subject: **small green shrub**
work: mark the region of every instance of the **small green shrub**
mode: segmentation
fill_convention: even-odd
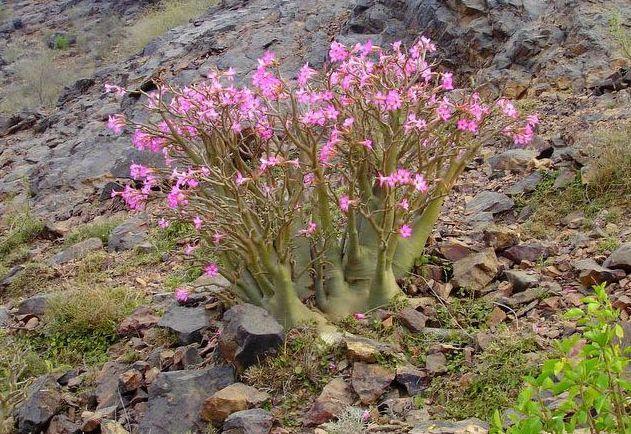
[[[517,414],[511,416],[513,425],[504,432],[499,411],[493,417],[494,432],[500,433],[523,434],[544,432],[564,434],[573,432],[579,428],[588,428],[591,433],[607,432],[616,433],[631,433],[631,382],[624,378],[626,368],[631,360],[629,348],[623,349],[620,344],[624,332],[619,323],[619,312],[613,309],[603,284],[594,288],[595,294],[582,300],[588,305],[585,309],[573,308],[566,313],[566,319],[577,320],[582,329],[581,333],[558,342],[559,358],[546,360],[538,377],[526,377],[528,385],[520,394],[516,407]],[[558,400],[558,405],[552,406],[546,405],[545,399],[551,396]]]
[[[64,35],[57,35],[54,40],[54,49],[59,50],[65,50],[69,48],[70,44],[69,38]]]
[[[64,245],[69,246],[90,238],[100,238],[105,243],[107,243],[112,230],[117,226],[122,223],[123,220],[119,217],[111,217],[89,223],[81,226],[71,231],[64,239]]]
[[[7,213],[2,219],[0,230],[0,257],[10,254],[15,249],[28,243],[34,239],[40,234],[44,227],[43,223],[39,219],[33,215],[28,207],[22,207]]]

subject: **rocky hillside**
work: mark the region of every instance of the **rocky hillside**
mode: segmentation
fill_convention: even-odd
[[[562,319],[562,312],[581,304],[593,285],[603,283],[629,337],[631,308],[631,182],[631,63],[610,22],[615,15],[628,35],[631,10],[629,1],[537,0],[225,0],[154,39],[136,53],[127,53],[116,30],[142,19],[154,2],[70,0],[5,2],[0,14],[0,79],[4,92],[19,79],[24,57],[13,52],[17,45],[41,44],[41,53],[63,49],[53,65],[74,77],[49,106],[38,104],[22,110],[6,104],[0,120],[0,375],[0,432],[207,433],[346,433],[350,432],[485,433],[494,410],[512,407],[523,376],[536,372],[555,340],[575,334],[576,323]],[[246,305],[234,306],[223,281],[210,281],[185,262],[181,247],[190,233],[185,226],[160,230],[150,227],[151,213],[130,216],[109,193],[128,182],[130,162],[150,162],[156,156],[131,149],[129,136],[114,136],[104,127],[109,115],[124,112],[130,119],[144,116],[139,89],[150,90],[157,79],[187,84],[204,78],[211,67],[234,68],[240,81],[247,79],[264,50],[275,50],[289,76],[307,61],[317,67],[325,63],[330,42],[413,40],[423,33],[438,41],[445,64],[485,96],[508,95],[524,110],[539,113],[542,123],[531,149],[510,149],[488,143],[449,198],[427,251],[420,258],[414,274],[401,283],[410,300],[343,321],[337,338],[322,342],[310,328],[285,331],[261,309]],[[103,92],[105,83],[123,85],[131,91],[119,102]],[[174,301],[174,288],[189,287],[193,295],[185,302]]]

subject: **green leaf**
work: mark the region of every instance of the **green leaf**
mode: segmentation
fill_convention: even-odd
[[[564,314],[564,318],[570,320],[576,320],[582,317],[583,317],[584,313],[582,309],[577,308],[573,308],[569,310]]]

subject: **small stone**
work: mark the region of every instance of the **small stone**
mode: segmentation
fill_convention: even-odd
[[[519,234],[515,231],[505,226],[495,225],[489,225],[483,229],[483,239],[486,245],[493,248],[497,251],[506,249],[518,243],[519,241]]]
[[[142,335],[145,330],[152,327],[157,324],[160,319],[154,312],[153,310],[147,307],[140,307],[133,311],[131,315],[121,321],[117,329],[118,334],[122,336],[135,335]]]
[[[534,241],[535,242],[522,243],[511,247],[505,250],[502,255],[517,264],[521,263],[524,260],[535,263],[540,260],[548,257],[548,248],[541,243]]]
[[[484,289],[487,285],[493,281],[499,270],[499,264],[493,248],[489,248],[477,253],[469,256],[457,261],[453,264],[453,276],[451,283],[457,288],[466,288],[473,291],[478,291]]]
[[[488,212],[495,214],[512,209],[514,205],[514,201],[504,194],[491,191],[482,191],[466,204],[466,214],[475,214],[483,212]]]
[[[240,371],[258,362],[268,355],[275,354],[278,347],[282,344],[284,337],[283,328],[265,309],[249,304],[241,304],[233,307],[224,314],[225,325],[219,338],[219,346],[222,356],[228,361],[235,364]]]
[[[127,393],[132,392],[138,389],[141,385],[143,376],[138,370],[134,369],[129,369],[121,374],[119,377],[119,390],[123,393]]]
[[[547,292],[546,288],[535,287],[537,288],[531,288],[516,294],[510,297],[504,297],[500,298],[501,303],[505,304],[512,308],[514,308],[524,304],[530,303],[546,296]]]
[[[414,427],[408,434],[487,434],[489,431],[489,424],[477,418],[468,419],[456,422],[431,420],[420,424]]]
[[[580,271],[579,280],[584,287],[589,287],[603,283],[613,283],[618,281],[625,277],[626,273],[622,270],[613,270],[601,266],[592,259],[585,259],[574,262],[574,268]]]
[[[114,228],[111,233],[108,242],[108,250],[113,251],[133,250],[147,241],[148,235],[146,227],[146,223],[139,219],[134,218]]]
[[[519,292],[523,291],[527,289],[538,285],[540,281],[540,276],[538,275],[529,273],[525,271],[519,270],[507,270],[503,273],[507,279],[512,285],[514,292]]]
[[[305,426],[317,426],[329,421],[341,414],[347,406],[352,405],[354,400],[352,389],[342,378],[333,378],[323,389],[321,393],[305,416]]]
[[[84,257],[89,253],[93,251],[100,250],[103,248],[103,243],[100,238],[90,238],[73,245],[54,255],[48,262],[52,265],[61,265]]]
[[[628,273],[631,273],[631,242],[623,244],[614,251],[611,254],[605,261],[603,264],[604,267],[612,269],[621,269]]]
[[[374,403],[386,390],[395,378],[395,373],[387,368],[377,364],[368,364],[356,362],[353,367],[351,382],[353,388],[358,395],[362,404],[366,405]]]
[[[441,255],[446,259],[453,262],[463,258],[477,251],[465,243],[456,239],[449,239],[439,245],[438,249]]]
[[[187,346],[179,347],[174,351],[172,365],[178,369],[189,369],[204,362],[200,355],[196,344],[192,344]]]
[[[50,300],[52,296],[51,294],[44,294],[31,297],[21,302],[18,306],[17,315],[33,315],[39,317],[43,316]]]
[[[272,428],[274,421],[273,415],[268,411],[261,409],[251,409],[237,412],[230,415],[224,424],[222,432],[224,434],[269,434]]]
[[[426,356],[426,370],[431,374],[438,374],[443,373],[447,371],[447,360],[445,355],[440,352],[435,353],[431,353]]]
[[[534,192],[542,177],[541,172],[537,171],[532,173],[526,177],[518,181],[505,190],[506,193],[510,195],[520,195],[526,193]]]
[[[243,383],[234,383],[216,392],[210,397],[206,399],[202,405],[201,412],[201,418],[208,422],[222,422],[231,414],[240,411],[259,406],[269,399],[269,395]]]
[[[428,385],[429,380],[426,372],[411,366],[407,365],[397,367],[395,375],[395,379],[397,383],[404,387],[410,396],[418,395],[424,391]]]
[[[82,431],[80,426],[72,422],[65,414],[60,414],[53,417],[46,431],[46,434],[81,434]]]
[[[63,403],[61,389],[52,375],[45,375],[38,378],[35,382],[28,390],[27,397],[19,406],[16,411],[15,416],[18,434],[26,434],[44,431],[53,417],[63,409]]]
[[[495,327],[504,321],[507,317],[506,313],[499,307],[495,306],[488,316],[486,321],[487,325],[491,328]]]
[[[191,343],[200,341],[202,336],[201,333],[210,326],[210,319],[206,310],[202,307],[186,307],[173,304],[157,324],[160,327],[166,328],[172,331],[178,336],[179,345],[187,345]]]
[[[403,309],[397,313],[397,318],[400,323],[414,333],[418,333],[422,331],[425,327],[428,318],[422,313],[414,309],[408,307]]]
[[[529,167],[533,167],[537,153],[533,150],[527,149],[511,149],[501,153],[501,154],[490,157],[488,162],[492,170],[500,171],[501,170],[520,172]]]
[[[394,351],[392,347],[374,340],[358,336],[347,336],[344,340],[346,347],[346,355],[349,360],[354,361],[360,361],[368,363],[374,363],[381,354]]]
[[[101,434],[130,434],[119,422],[111,420],[104,420],[101,424]]]

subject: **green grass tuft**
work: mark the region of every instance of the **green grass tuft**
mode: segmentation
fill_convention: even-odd
[[[119,217],[114,217],[112,218],[108,218],[86,224],[70,232],[64,239],[64,245],[69,246],[90,238],[100,238],[105,243],[107,243],[112,230],[123,222],[123,219]]]

